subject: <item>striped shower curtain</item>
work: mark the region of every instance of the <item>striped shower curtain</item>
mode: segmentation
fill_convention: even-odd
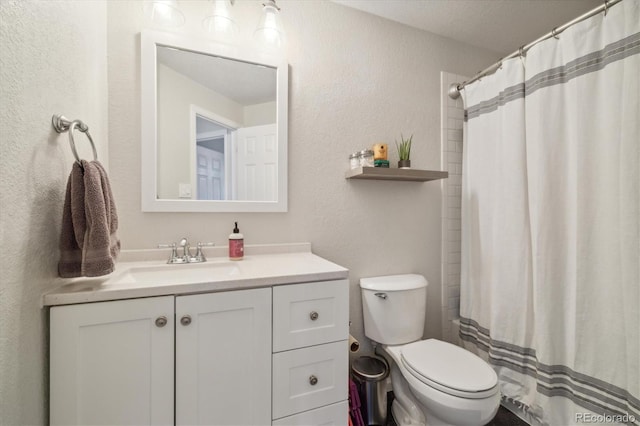
[[[563,425],[586,424],[640,424],[640,0],[623,0],[603,14],[596,15],[531,48],[524,57],[507,60],[498,72],[464,88],[466,112],[463,169],[461,309],[461,337],[466,347],[487,359],[499,374],[503,398],[519,407],[533,424]]]

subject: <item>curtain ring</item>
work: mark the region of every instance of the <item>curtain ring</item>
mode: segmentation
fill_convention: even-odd
[[[608,10],[608,0],[604,0],[604,16],[606,17]]]
[[[559,36],[557,34],[557,27],[555,28],[551,31],[551,33],[553,37],[554,38],[558,40],[559,40]]]
[[[80,159],[75,147],[75,144],[73,136],[73,132],[76,127],[87,136],[92,148],[94,159],[94,161],[97,161],[97,151],[95,145],[91,136],[89,132],[88,126],[79,120],[73,120],[69,125],[68,129],[70,146],[77,163],[82,167],[81,159]]]

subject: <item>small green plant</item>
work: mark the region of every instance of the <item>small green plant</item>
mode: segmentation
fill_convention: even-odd
[[[410,160],[411,147],[413,135],[408,139],[404,139],[403,135],[401,133],[401,143],[398,143],[396,139],[395,143],[398,151],[399,160]]]

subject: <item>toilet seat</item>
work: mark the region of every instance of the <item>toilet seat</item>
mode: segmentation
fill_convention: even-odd
[[[489,397],[498,391],[498,380],[495,371],[483,360],[472,353],[452,344],[434,339],[428,339],[401,346],[401,361],[403,365],[410,374],[423,383],[450,395],[463,398],[478,399]]]

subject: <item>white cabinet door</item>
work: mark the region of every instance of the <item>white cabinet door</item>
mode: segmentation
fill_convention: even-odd
[[[176,424],[183,425],[267,425],[271,423],[271,288],[176,297]]]
[[[156,425],[173,423],[173,396],[174,297],[169,296],[150,298],[52,307],[50,311],[50,424],[81,425],[109,424],[116,425]]]

